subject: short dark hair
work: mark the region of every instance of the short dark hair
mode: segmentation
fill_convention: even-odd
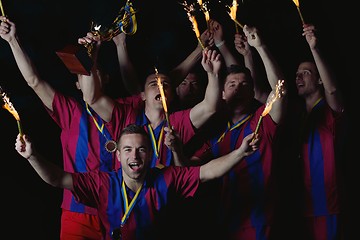
[[[234,64],[233,64],[226,68],[226,76],[222,79],[224,79],[224,84],[226,80],[226,77],[230,75],[231,74],[244,73],[246,77],[250,82],[252,84],[253,84],[253,80],[250,69],[242,65]]]
[[[143,126],[141,126],[134,124],[130,124],[123,128],[120,134],[118,145],[120,141],[120,138],[121,140],[122,136],[132,134],[139,134],[145,137],[146,137],[148,146],[151,147],[151,143],[149,135],[145,130]]]

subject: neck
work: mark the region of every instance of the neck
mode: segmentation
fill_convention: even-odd
[[[158,110],[155,110],[145,109],[145,114],[149,121],[153,129],[160,125],[164,118],[164,114],[162,110],[156,111]]]
[[[123,172],[123,179],[125,183],[126,186],[134,192],[136,192],[142,185],[144,181],[144,178],[134,179],[133,179],[129,177]]]
[[[317,93],[310,95],[309,94],[306,98],[305,96],[306,110],[308,113],[311,112],[312,109],[318,100],[323,97],[318,91]]]

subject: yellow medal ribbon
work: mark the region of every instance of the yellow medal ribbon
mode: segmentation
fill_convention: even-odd
[[[126,188],[124,180],[122,182],[122,190],[125,207],[125,211],[124,215],[121,220],[121,225],[123,225],[128,218],[136,202],[138,196],[142,189],[143,185],[141,185],[136,192],[135,196],[133,198],[130,203],[129,205],[128,200],[126,189]]]
[[[248,115],[248,116],[244,118],[237,123],[235,124],[231,127],[231,125],[229,121],[227,125],[227,129],[224,132],[219,138],[216,143],[217,143],[221,142],[224,138],[227,132],[232,131],[234,129],[238,128],[240,126],[249,119],[252,115]]]
[[[104,123],[103,122],[101,126],[98,124],[100,123],[98,123],[93,115],[90,110],[87,103],[86,102],[86,107],[87,111],[92,118],[95,124],[99,131],[103,134]]]
[[[150,135],[151,140],[154,151],[156,155],[157,158],[159,155],[159,153],[162,141],[164,130],[164,126],[162,126],[160,134],[158,141],[156,141],[156,138],[152,128],[150,124],[148,124],[148,128]]]

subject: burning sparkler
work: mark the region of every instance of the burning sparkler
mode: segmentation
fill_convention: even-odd
[[[233,1],[231,6],[226,5],[226,6],[229,10],[228,15],[229,13],[230,18],[235,22],[236,30],[237,33],[238,31],[238,26],[242,28],[244,27],[241,23],[236,20],[237,7],[238,5],[237,0],[233,0]]]
[[[210,12],[209,14],[208,3],[210,2],[205,1],[207,2],[202,2],[202,0],[198,0],[198,3],[202,12],[204,13],[206,22],[207,24],[208,29],[209,28]]]
[[[199,42],[203,50],[205,47],[201,40],[197,22],[194,15],[195,9],[194,5],[193,4],[187,5],[189,4],[185,1],[182,3],[181,3],[184,7],[184,9],[187,13],[188,18],[192,24],[193,30],[194,31]]]
[[[22,130],[20,121],[20,117],[18,113],[14,107],[6,93],[5,93],[1,87],[0,88],[0,94],[4,103],[3,108],[7,110],[13,115],[17,122],[18,129],[21,137],[23,136],[23,132]]]
[[[161,80],[161,78],[159,77],[157,68],[155,66],[155,71],[157,82],[158,87],[160,92],[161,98],[162,103],[166,119],[168,126],[169,128],[170,126],[170,121],[169,119],[167,106],[166,101],[166,97],[164,92],[163,87]]]
[[[299,0],[293,0],[293,1],[295,4],[297,8],[297,10],[301,19],[302,24],[303,24],[304,26],[305,22],[301,13],[300,9]]]
[[[284,94],[284,80],[279,80],[276,86],[276,90],[274,94],[273,91],[269,97],[268,97],[265,108],[260,117],[255,130],[254,133],[255,133],[254,136],[256,136],[258,132],[262,118],[267,115],[270,111],[274,102],[278,99],[280,99]]]

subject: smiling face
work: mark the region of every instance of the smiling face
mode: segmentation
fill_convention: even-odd
[[[122,169],[124,178],[128,178],[137,181],[143,179],[145,175],[151,160],[152,155],[152,151],[149,138],[148,136],[141,133],[124,133],[120,138],[118,145],[117,156],[121,164]]]
[[[148,107],[157,109],[161,109],[163,108],[161,98],[160,91],[158,87],[156,75],[154,74],[150,74],[147,78],[145,83],[144,90],[141,94],[143,101],[145,101],[146,106],[148,109]],[[166,75],[162,74],[158,74],[161,80],[166,98],[167,106],[169,106],[170,102],[171,102],[173,97],[169,78]]]

